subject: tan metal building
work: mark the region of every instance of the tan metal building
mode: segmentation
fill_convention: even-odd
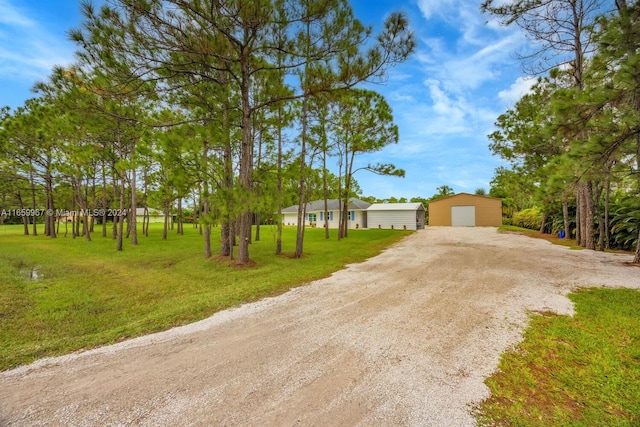
[[[446,198],[433,201],[429,203],[429,226],[498,226],[502,225],[502,199],[465,193],[460,193]]]

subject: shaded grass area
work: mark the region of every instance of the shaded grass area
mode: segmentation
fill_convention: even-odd
[[[565,238],[560,238],[556,235],[553,234],[541,233],[537,230],[533,230],[521,227],[510,225],[504,225],[498,228],[498,232],[515,233],[525,235],[529,237],[541,239],[545,240],[557,245],[564,246],[568,247],[575,250],[580,250],[585,249],[577,245],[575,239]]]
[[[576,312],[573,317],[544,313],[533,316],[522,343],[513,350],[503,355],[497,372],[485,382],[493,394],[478,407],[477,418],[480,425],[513,426],[640,426],[640,291],[628,289],[598,289],[581,290],[568,296],[574,302]]]
[[[161,226],[152,224],[149,237],[139,236],[140,244],[134,247],[126,243],[123,252],[115,252],[115,240],[95,234],[91,243],[81,238],[64,238],[50,239],[44,236],[23,236],[21,226],[0,225],[0,370],[4,370],[42,358],[107,344],[203,319],[220,310],[284,292],[309,281],[325,277],[351,263],[360,262],[375,255],[411,232],[384,230],[349,230],[349,238],[337,241],[334,229],[331,240],[324,240],[324,229],[307,229],[305,233],[305,256],[301,259],[274,255],[276,232],[275,227],[262,226],[261,240],[250,245],[250,255],[254,265],[250,268],[232,268],[226,259],[205,260],[202,238],[197,230],[187,225],[183,236],[171,233],[166,241],[161,240]],[[283,250],[293,253],[295,242],[295,228],[286,226],[283,238]],[[213,228],[212,244],[215,249],[219,244],[219,229]]]

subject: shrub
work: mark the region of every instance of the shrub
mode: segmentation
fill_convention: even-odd
[[[537,207],[525,209],[515,213],[512,218],[512,224],[521,227],[531,229],[540,229],[542,221],[542,211]]]
[[[612,216],[610,222],[611,232],[613,239],[613,244],[620,249],[632,250],[637,246],[638,233],[640,222],[640,203],[636,197],[627,197],[614,204],[612,211]]]

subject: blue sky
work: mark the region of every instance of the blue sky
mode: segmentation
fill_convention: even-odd
[[[448,185],[458,192],[473,192],[480,187],[488,189],[495,168],[502,163],[489,152],[487,135],[492,132],[495,119],[515,103],[530,86],[532,80],[523,75],[514,53],[527,47],[524,35],[516,28],[503,28],[479,12],[480,1],[460,0],[351,0],[356,16],[364,23],[378,28],[392,10],[402,10],[408,15],[418,43],[415,54],[406,62],[392,69],[386,84],[371,87],[384,95],[391,106],[400,132],[400,143],[361,158],[359,165],[370,163],[392,163],[406,171],[406,178],[381,177],[361,170],[355,176],[365,195],[381,198],[396,197],[431,197],[440,185]],[[32,95],[30,89],[36,81],[46,80],[54,65],[66,65],[73,62],[75,45],[67,40],[67,30],[81,25],[80,0],[0,0],[0,104],[16,108]]]

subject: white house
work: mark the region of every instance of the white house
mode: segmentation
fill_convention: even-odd
[[[372,204],[355,198],[350,198],[348,204],[348,228],[352,229],[363,228],[367,228],[367,208]],[[324,227],[325,221],[325,205],[324,200],[318,200],[307,203],[306,207],[305,222],[305,226],[316,227]],[[342,201],[337,199],[329,199],[327,202],[327,208],[328,224],[329,228],[338,228],[342,210]],[[283,225],[297,225],[298,205],[293,205],[282,210],[283,215],[282,219]]]
[[[164,223],[164,215],[163,211],[153,208],[147,208],[148,212],[149,219],[149,223]],[[144,208],[136,208],[136,221],[141,223],[144,217]],[[173,220],[172,216],[170,214],[169,219],[169,224]]]
[[[380,203],[369,206],[367,210],[367,219],[369,228],[396,229],[403,229],[410,230],[423,229],[425,225],[425,207],[420,203]]]

